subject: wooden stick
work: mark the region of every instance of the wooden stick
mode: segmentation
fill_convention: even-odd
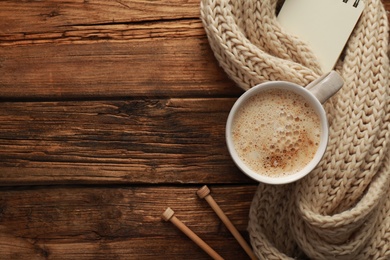
[[[204,198],[229,230],[235,238],[251,259],[257,259],[257,258],[252,251],[251,248],[235,227],[212,197],[210,194],[210,190],[206,185],[197,191],[197,195],[202,199]]]
[[[200,247],[211,257],[216,260],[225,260],[198,236],[183,223],[175,216],[174,215],[174,211],[170,208],[168,207],[162,215],[161,217],[166,221],[170,221],[171,222],[194,242]]]

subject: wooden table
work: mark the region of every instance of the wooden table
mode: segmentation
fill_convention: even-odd
[[[204,183],[210,187],[214,198],[248,241],[246,230],[250,204],[257,185],[238,170],[229,157],[224,141],[224,126],[230,108],[242,91],[227,77],[216,61],[210,48],[199,17],[199,0],[175,0],[145,1],[117,0],[19,1],[0,1],[0,185],[0,259],[210,259],[207,255],[171,224],[161,220],[160,216],[169,205],[180,219],[226,259],[247,259],[246,255],[230,233],[204,200],[198,199],[195,193]],[[385,0],[386,9],[390,11],[390,0]]]

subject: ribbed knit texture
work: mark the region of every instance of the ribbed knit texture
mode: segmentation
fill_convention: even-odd
[[[345,86],[325,104],[330,126],[330,137],[327,150],[320,164],[305,178],[292,184],[278,186],[259,184],[251,206],[248,230],[254,251],[260,259],[373,259],[390,259],[390,153],[389,149],[390,133],[390,101],[388,44],[389,30],[387,17],[382,3],[378,0],[366,1],[365,9],[335,69],[344,78]],[[305,86],[322,74],[315,57],[306,44],[297,38],[284,32],[276,20],[276,10],[279,3],[275,0],[201,0],[201,17],[211,46],[218,61],[228,75],[244,90],[264,81],[275,80],[289,81]]]

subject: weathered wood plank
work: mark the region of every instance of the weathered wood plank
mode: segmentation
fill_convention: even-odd
[[[0,48],[0,73],[2,77],[0,81],[0,99],[17,98],[53,98],[57,99],[144,96],[196,97],[203,96],[236,96],[241,92],[217,64],[206,38],[195,38],[166,39],[155,41],[149,40],[120,43],[101,42],[93,44],[59,44],[19,46],[14,47],[6,46]]]
[[[25,34],[44,32],[49,33],[60,29],[67,30],[67,26],[80,25],[113,24],[162,20],[170,20],[192,18],[199,17],[199,0],[159,0],[155,1],[139,0],[135,1],[129,0],[118,0],[114,1],[98,0],[88,0],[80,1],[76,0],[62,1],[58,0],[44,1],[21,1],[12,0],[10,1],[0,1],[0,34],[26,33]]]
[[[241,183],[250,181],[234,165],[228,153],[225,143],[225,125],[228,113],[236,98],[192,99],[173,99],[134,99],[126,101],[103,101],[35,102],[0,102],[0,185],[67,183],[180,183]]]
[[[0,81],[0,99],[23,99],[27,98],[54,99],[115,97],[132,96],[174,96],[235,95],[241,91],[230,81],[216,62],[210,49],[201,23],[198,17],[199,1],[193,1],[135,1],[86,1],[82,3],[78,1],[30,2],[8,1],[0,3],[2,22],[0,28],[0,73],[3,77]],[[157,18],[158,22],[139,23],[142,19],[152,20]],[[112,15],[117,16],[118,20],[113,21]],[[124,14],[116,14],[122,10]],[[47,13],[56,15],[42,15]]]
[[[74,25],[65,28],[61,27],[54,27],[52,31],[43,31],[26,33],[22,32],[9,33],[0,34],[0,46],[16,46],[25,45],[48,44],[81,44],[101,42],[138,42],[147,40],[152,41],[167,39],[171,39],[195,37],[204,38],[205,34],[201,20],[195,17],[195,19],[175,20],[139,23],[119,24],[114,23],[110,24]]]
[[[0,47],[0,73],[3,77],[0,81],[0,99],[45,98],[66,99],[73,98],[89,98],[135,96],[173,96],[234,95],[241,92],[218,66],[208,45],[202,25],[199,19],[199,1],[83,1],[33,1],[29,2],[7,1],[0,2]]]
[[[161,220],[160,216],[167,206],[175,210],[176,216],[227,259],[247,259],[246,255],[230,233],[204,200],[200,200],[194,192],[202,186],[174,187],[158,187],[147,186],[141,187],[44,187],[10,189],[0,188],[0,259],[22,259],[27,256],[36,257],[31,259],[208,259],[207,255],[171,224]],[[251,201],[257,185],[249,186],[210,186],[214,198],[240,232],[246,237],[246,228]]]

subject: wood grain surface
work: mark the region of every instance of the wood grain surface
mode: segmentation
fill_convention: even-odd
[[[175,215],[217,251],[227,259],[237,259],[230,256],[245,258],[245,253],[206,202],[197,197],[196,192],[201,186],[173,187],[158,187],[152,186],[130,187],[126,186],[98,187],[57,187],[38,186],[29,188],[4,188],[0,190],[0,249],[3,259],[18,259],[33,256],[37,259],[136,259],[181,258],[208,259],[207,255],[188,239],[170,223],[161,220],[160,216],[168,206],[175,210]],[[242,234],[246,234],[246,222],[244,217],[247,213],[255,186],[211,186],[213,197]]]
[[[0,156],[3,160],[0,164],[0,181],[3,185],[28,184],[79,183],[244,183],[250,181],[235,166],[231,160],[225,145],[224,128],[228,112],[235,100],[228,98],[213,98],[183,99],[179,98],[161,99],[152,99],[148,98],[113,101],[26,102],[0,102]]]
[[[208,255],[171,224],[162,220],[160,216],[167,207],[171,207],[182,221],[226,259],[247,259],[247,255],[204,200],[198,199],[195,193],[203,184],[209,184],[214,198],[241,233],[249,241],[246,230],[251,200],[258,184],[243,175],[232,162],[227,151],[224,134],[227,115],[235,100],[242,92],[219,66],[211,50],[199,16],[199,0],[71,0],[27,1],[7,0],[0,3],[0,259],[209,259]],[[386,10],[390,10],[390,0],[383,0]]]

